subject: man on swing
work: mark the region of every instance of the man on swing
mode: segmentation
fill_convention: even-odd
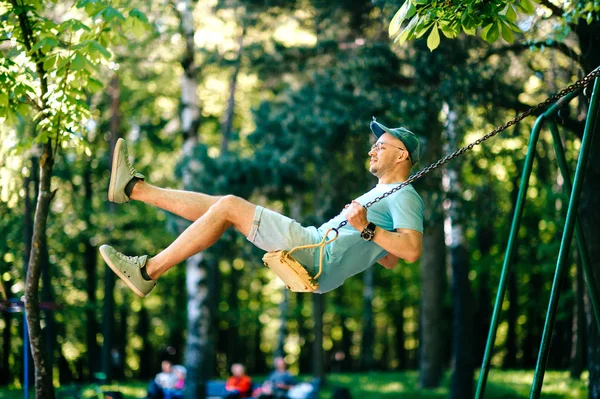
[[[109,201],[122,204],[132,199],[156,206],[193,222],[172,244],[155,256],[127,256],[106,245],[100,246],[100,253],[109,266],[137,295],[144,297],[154,288],[157,279],[169,269],[191,256],[212,246],[228,228],[233,227],[256,246],[266,251],[289,250],[297,246],[319,243],[329,228],[337,228],[342,221],[347,220],[348,224],[339,230],[339,238],[325,247],[322,272],[317,292],[323,293],[339,287],[348,278],[367,269],[377,262],[387,268],[394,268],[399,258],[413,262],[420,257],[422,249],[423,215],[423,201],[411,184],[380,200],[366,210],[363,205],[389,191],[407,179],[411,168],[418,163],[420,146],[418,137],[404,127],[390,129],[373,120],[370,126],[377,140],[368,153],[370,160],[369,172],[378,178],[378,185],[347,205],[340,214],[320,227],[303,227],[296,221],[232,195],[216,196],[193,192],[159,188],[146,183],[143,176],[129,164],[126,142],[119,138],[114,150],[108,196]],[[319,268],[319,251],[314,249],[297,251],[293,254],[312,277]]]

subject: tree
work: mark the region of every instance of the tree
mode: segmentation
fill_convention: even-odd
[[[51,202],[56,192],[51,187],[53,169],[57,154],[63,143],[83,146],[84,124],[89,117],[89,107],[85,100],[87,90],[98,90],[101,86],[93,76],[102,61],[111,57],[106,47],[119,35],[116,31],[127,23],[136,24],[146,18],[135,9],[131,10],[128,18],[108,3],[82,1],[72,5],[75,10],[83,8],[89,19],[87,24],[75,19],[67,19],[47,8],[44,2],[35,0],[25,1],[12,0],[0,5],[0,18],[3,22],[0,31],[1,41],[9,41],[10,45],[7,50],[3,49],[0,64],[0,116],[7,125],[17,125],[20,118],[34,121],[36,135],[32,138],[21,137],[20,150],[35,145],[41,147],[38,197],[33,224],[31,253],[28,261],[25,300],[31,347],[35,368],[36,398],[53,398],[52,374],[48,362],[48,355],[44,349],[40,324],[39,287],[44,251],[47,247],[46,228]]]

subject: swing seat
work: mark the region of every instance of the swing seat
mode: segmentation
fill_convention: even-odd
[[[263,263],[268,267],[286,284],[286,288],[294,292],[313,292],[319,288],[317,280],[322,272],[324,246],[334,241],[338,238],[339,234],[337,229],[330,228],[325,234],[321,242],[316,244],[293,247],[289,252],[285,250],[272,251],[267,253],[263,256]],[[308,272],[292,255],[295,250],[315,248],[320,247],[319,262],[319,272],[312,278]],[[332,239],[328,239],[328,235],[333,230],[336,234]]]
[[[264,264],[268,267],[286,284],[286,288],[294,292],[313,292],[319,288],[319,285],[315,279],[309,275],[306,269],[287,251],[283,250],[267,252],[263,257]]]

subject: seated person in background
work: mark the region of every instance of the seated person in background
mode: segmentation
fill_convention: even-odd
[[[226,399],[230,399],[245,398],[249,397],[251,393],[252,383],[251,378],[245,374],[245,368],[242,364],[236,363],[231,366],[232,376],[227,379],[225,388],[229,393],[226,397]]]
[[[177,377],[173,372],[172,362],[165,360],[161,364],[162,372],[156,375],[155,379],[151,383],[148,389],[148,393],[147,398],[157,399],[161,399],[165,398],[165,391],[170,390],[174,388],[177,381]]]
[[[186,370],[184,366],[180,365],[176,365],[172,367],[172,373],[174,377],[174,382],[172,388],[165,388],[163,391],[164,395],[164,399],[182,399],[184,391],[183,391],[185,383]]]
[[[260,399],[280,399],[287,398],[287,393],[292,386],[296,385],[296,382],[294,378],[287,370],[287,366],[283,357],[278,356],[274,359],[275,371],[272,372],[257,393],[257,397]]]
[[[180,365],[173,366],[173,368],[176,378],[176,382],[174,388],[174,389],[179,390],[183,390],[185,385],[186,370],[184,366]]]

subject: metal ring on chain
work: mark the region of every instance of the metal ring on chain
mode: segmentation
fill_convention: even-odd
[[[469,150],[519,122],[530,115],[547,107],[566,95],[579,89],[586,88],[600,73],[600,67],[598,67],[583,78],[545,100],[537,105],[518,115],[514,118],[471,143],[442,158],[411,176],[404,182],[398,186],[376,198],[364,205],[364,208],[368,208],[381,200],[412,183],[431,171],[438,168]],[[349,221],[343,220],[336,229],[338,230],[347,225]]]

